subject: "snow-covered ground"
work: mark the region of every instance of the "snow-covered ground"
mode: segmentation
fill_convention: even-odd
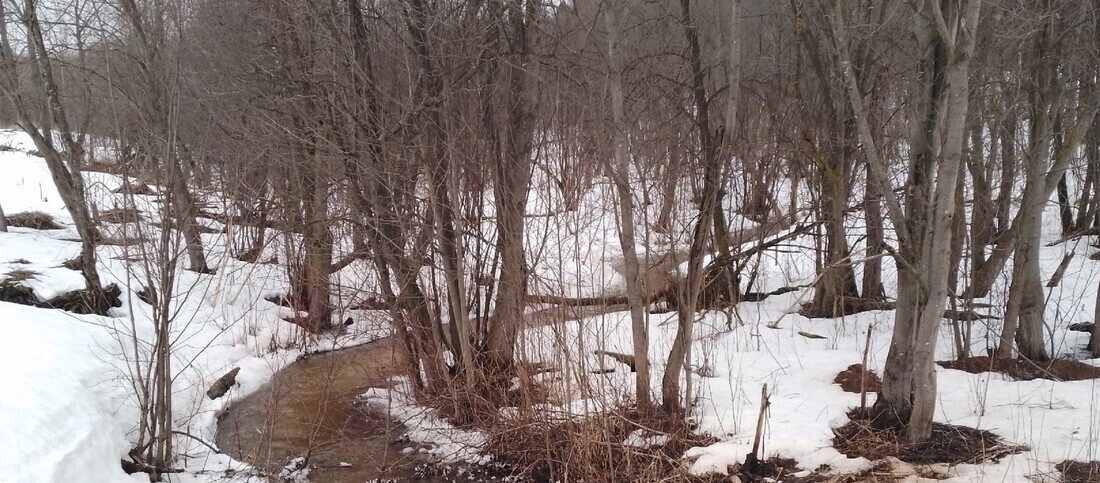
[[[873,465],[863,458],[848,458],[832,447],[833,429],[848,423],[847,412],[860,404],[860,395],[843,392],[832,379],[851,364],[861,362],[869,327],[872,331],[868,367],[880,374],[889,348],[894,312],[877,310],[837,319],[808,319],[797,313],[802,303],[812,301],[812,290],[805,289],[755,302],[740,303],[734,311],[705,313],[697,320],[692,347],[694,418],[699,431],[717,437],[719,443],[689,450],[684,456],[692,473],[725,473],[750,452],[760,405],[761,386],[766,385],[771,400],[765,435],[765,455],[794,459],[801,468],[814,470],[826,465],[835,473],[859,472]],[[995,373],[977,374],[938,368],[939,390],[936,421],[990,430],[1010,444],[1025,445],[1030,449],[992,463],[938,468],[939,476],[949,481],[1058,481],[1054,465],[1065,460],[1100,461],[1100,381],[1056,382],[1044,380],[1017,382]],[[534,192],[527,211],[546,215],[528,219],[529,262],[538,281],[532,291],[578,297],[622,292],[626,285],[616,266],[621,258],[610,186],[596,185],[581,201],[578,211],[558,212],[553,194]],[[617,367],[615,362],[593,354],[595,350],[632,353],[629,313],[622,312],[528,329],[520,343],[528,358],[562,369],[544,374],[542,382],[551,387],[554,400],[546,410],[575,415],[592,414],[634,397],[633,373],[621,369],[609,374],[593,374],[591,370]],[[1075,253],[1059,286],[1045,289],[1052,356],[1081,358],[1088,335],[1066,330],[1071,323],[1091,321],[1100,273],[1099,263],[1089,260],[1088,238],[1042,248],[1043,275],[1049,278],[1067,253]],[[812,237],[802,235],[760,256],[754,290],[766,292],[782,287],[811,285],[815,275]],[[431,426],[409,433],[412,440],[435,444],[437,456],[445,460],[471,459],[468,448],[451,452],[458,441],[478,442],[478,438],[401,404],[403,396],[376,389],[365,395],[398,418]],[[659,388],[668,351],[675,334],[675,313],[650,316],[652,388]],[[971,355],[985,355],[999,332],[999,318],[973,322]],[[685,244],[686,217],[682,216],[671,237],[639,241],[639,252],[665,253],[671,243]],[[994,307],[981,311],[996,317],[1003,315],[1006,283],[1002,276],[986,301]],[[957,356],[946,320],[940,334],[936,360],[949,360]],[[861,212],[848,219],[853,253],[863,251]],[[1049,207],[1042,242],[1047,243],[1060,239],[1056,207]],[[896,271],[889,261],[883,267],[887,296],[896,297]],[[644,211],[636,231],[642,234],[655,217],[655,205]],[[752,222],[735,220],[730,225],[752,227]],[[803,337],[800,332],[820,335],[821,339]],[[1100,365],[1100,360],[1084,360],[1087,364]]]
[[[123,287],[123,306],[104,318],[0,302],[0,409],[0,482],[146,481],[145,476],[125,476],[118,462],[132,446],[139,414],[130,375],[146,356],[153,330],[151,309],[134,295],[147,268],[133,259],[135,247],[101,246],[98,250],[102,277]],[[871,328],[870,367],[881,373],[889,342],[893,312],[868,312],[840,319],[806,319],[795,312],[812,294],[804,289],[753,303],[742,303],[733,311],[702,314],[696,326],[692,350],[694,414],[699,430],[717,437],[718,444],[689,450],[684,456],[693,472],[725,472],[751,448],[762,385],[772,394],[765,441],[765,453],[791,458],[808,470],[827,465],[837,472],[857,471],[871,465],[867,460],[846,458],[831,446],[832,429],[845,423],[847,410],[859,405],[859,395],[842,392],[831,380],[839,371],[861,360],[866,335]],[[224,234],[205,234],[203,239],[214,276],[177,270],[173,331],[175,428],[212,443],[220,410],[257,388],[302,352],[351,344],[388,333],[387,321],[361,317],[350,334],[300,345],[296,327],[280,319],[290,312],[262,299],[286,292],[286,278],[280,265],[242,263],[226,255],[229,241]],[[1030,450],[986,465],[958,465],[944,470],[953,481],[1018,481],[1055,474],[1051,466],[1063,460],[1100,461],[1100,388],[1096,382],[1011,381],[1001,376],[940,369],[937,421],[987,429]],[[536,293],[576,296],[616,293],[624,288],[610,187],[598,184],[582,199],[578,211],[562,212],[553,190],[534,190],[529,209],[527,242]],[[18,228],[0,235],[0,278],[17,269],[35,273],[27,283],[42,299],[82,287],[80,274],[60,266],[79,252],[76,234],[42,160],[30,153],[29,139],[10,131],[1,131],[0,145],[15,148],[0,153],[0,204],[8,215],[24,211],[44,211],[66,226],[49,232]],[[592,351],[631,352],[628,314],[610,314],[526,330],[520,348],[528,358],[559,366],[563,371],[542,376],[553,396],[548,409],[567,414],[593,413],[633,397],[634,385],[628,370],[596,375],[589,370],[615,366]],[[1091,321],[1099,274],[1085,240],[1043,248],[1043,271],[1048,277],[1068,250],[1076,254],[1061,285],[1048,291],[1047,316],[1053,338],[1052,354],[1078,356],[1087,336],[1067,330],[1069,323]],[[398,386],[370,391],[366,397],[408,424],[411,439],[433,443],[433,455],[443,460],[485,461],[477,449],[485,437],[458,430],[410,403]],[[809,284],[814,276],[813,242],[804,236],[760,256],[755,291]],[[172,476],[174,482],[256,481],[244,466],[188,437],[177,438],[184,474]],[[650,316],[653,387],[658,387],[675,328],[674,314]],[[335,275],[339,295],[348,307],[369,293],[374,280],[367,264],[356,262]],[[88,173],[84,176],[93,200],[101,210],[127,205],[115,191],[124,181],[116,175]],[[670,236],[638,241],[641,250],[659,254],[683,242],[691,217],[679,216]],[[233,367],[241,367],[237,387],[214,402],[204,396],[209,384]],[[984,354],[998,328],[996,319],[974,323],[973,353]],[[154,196],[135,196],[134,204],[144,212],[143,230],[159,220]],[[936,359],[955,357],[949,330],[945,324]],[[656,204],[643,210],[639,226],[653,222]],[[891,264],[886,262],[887,294],[896,292]],[[988,302],[1003,307],[1003,279]],[[278,254],[281,234],[272,232],[275,243],[261,259]],[[1053,223],[1044,234],[1044,243],[1059,238]],[[853,217],[853,242],[859,237],[859,221]],[[805,338],[799,331],[820,335],[822,339]],[[733,226],[752,224],[737,218]]]
[[[131,374],[145,369],[153,334],[152,309],[133,294],[142,287],[148,267],[131,259],[141,253],[137,247],[99,246],[99,271],[105,282],[123,286],[122,307],[112,310],[111,317],[91,316],[0,302],[0,437],[0,481],[13,483],[149,481],[147,475],[125,475],[119,463],[135,442],[139,414]],[[199,275],[179,268],[173,302],[173,408],[176,428],[212,444],[215,435],[217,415],[229,404],[261,386],[280,368],[306,350],[324,350],[375,338],[389,332],[385,320],[356,324],[346,336],[312,341],[303,348],[296,326],[280,319],[291,311],[262,300],[267,296],[286,293],[286,277],[280,265],[247,264],[226,256],[226,235],[206,233],[203,237],[209,264],[217,269],[216,275]],[[13,270],[28,270],[34,276],[22,284],[33,289],[41,301],[84,286],[81,275],[60,265],[80,253],[75,230],[42,159],[30,153],[34,144],[20,133],[0,130],[0,145],[14,149],[0,152],[0,204],[8,216],[25,211],[40,211],[54,216],[64,229],[43,231],[12,227],[9,233],[0,233],[0,280]],[[174,482],[249,481],[247,466],[213,452],[193,438],[178,437],[179,464],[189,473],[171,476]],[[92,200],[102,210],[128,205],[121,195],[113,192],[124,183],[118,176],[94,172],[83,175]],[[236,386],[224,397],[211,402],[204,393],[215,380],[233,367],[241,367]],[[137,196],[133,204],[143,211],[142,231],[158,233],[152,223],[159,221],[155,196]],[[121,228],[108,226],[103,230],[109,237]]]

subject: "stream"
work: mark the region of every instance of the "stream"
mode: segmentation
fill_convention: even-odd
[[[278,475],[291,458],[308,455],[309,479],[314,482],[337,483],[351,482],[360,483],[376,479],[429,482],[445,480],[418,477],[416,467],[428,461],[412,452],[403,455],[402,450],[413,445],[395,442],[405,431],[405,427],[366,407],[357,398],[369,388],[385,386],[400,362],[388,338],[355,347],[312,355],[294,363],[275,374],[272,380],[257,391],[232,406],[218,419],[217,444],[230,456],[249,463],[273,475]]]
[[[380,479],[406,482],[442,482],[455,480],[439,476],[424,477],[418,469],[430,461],[415,450],[417,444],[397,441],[407,431],[404,426],[365,406],[358,397],[372,387],[387,387],[391,376],[398,374],[402,363],[391,339],[387,338],[359,346],[311,355],[282,369],[263,387],[233,405],[219,418],[216,442],[222,450],[237,460],[245,461],[272,475],[279,475],[290,459],[308,455],[309,480],[316,483],[361,483]],[[597,306],[577,307],[558,306],[529,313],[526,318],[529,327],[585,318],[626,309],[622,306]]]

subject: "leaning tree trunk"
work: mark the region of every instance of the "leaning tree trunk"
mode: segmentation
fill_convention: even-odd
[[[35,5],[31,4],[19,18],[26,34],[26,44],[31,56],[32,72],[36,75],[41,86],[45,110],[45,128],[36,125],[34,119],[38,116],[30,112],[32,103],[23,96],[24,87],[19,83],[21,69],[14,53],[6,24],[0,27],[0,65],[3,93],[16,112],[17,125],[32,138],[36,148],[45,160],[53,181],[73,221],[81,241],[80,268],[88,290],[92,294],[102,294],[102,286],[96,267],[95,245],[101,238],[91,218],[79,169],[84,153],[84,146],[73,137],[54,77]],[[54,140],[55,129],[60,135],[63,150],[56,149]],[[0,17],[6,13],[0,4]]]

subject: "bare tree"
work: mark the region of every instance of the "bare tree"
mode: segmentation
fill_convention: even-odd
[[[24,0],[21,10],[10,11],[13,1],[0,2],[0,20],[4,21],[0,33],[0,90],[16,112],[16,123],[33,141],[37,150],[44,158],[61,197],[72,218],[81,240],[80,268],[91,297],[102,297],[103,288],[96,267],[95,244],[100,240],[100,235],[92,220],[79,167],[86,155],[81,136],[76,135],[70,128],[69,119],[54,78],[52,64],[44,38],[38,0]],[[14,17],[27,36],[22,43],[26,48],[25,56],[18,56],[13,48],[13,41],[9,32],[10,17]],[[29,86],[25,85],[20,66],[21,59],[26,59],[35,78]],[[37,89],[31,86],[40,86],[46,114],[37,115],[33,100]]]
[[[849,100],[855,112],[860,141],[871,172],[886,202],[889,216],[897,231],[900,246],[895,257],[899,270],[899,291],[893,336],[886,364],[882,389],[874,407],[876,424],[887,426],[903,425],[910,441],[923,441],[930,437],[936,398],[934,350],[946,301],[951,239],[950,221],[955,213],[957,175],[960,170],[968,102],[969,61],[973,55],[981,6],[980,0],[969,1],[946,11],[933,2],[913,6],[914,33],[920,66],[910,138],[911,151],[904,213],[887,175],[888,166],[882,158],[870,129],[863,97],[859,89],[847,43],[844,2],[832,0],[831,19]]]
[[[129,95],[138,112],[134,122],[142,152],[167,169],[162,170],[169,188],[173,192],[174,205],[178,210],[174,217],[184,235],[191,271],[210,274],[196,220],[199,209],[187,184],[191,173],[184,169],[180,151],[185,149],[184,141],[180,139],[178,125],[180,74],[178,64],[179,51],[187,48],[183,36],[179,34],[183,6],[177,3],[173,12],[168,3],[138,5],[137,0],[118,0],[117,7],[128,28],[128,37],[134,39],[135,54],[126,57],[136,63],[138,83]]]

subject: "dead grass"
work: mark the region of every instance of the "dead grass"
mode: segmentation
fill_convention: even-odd
[[[9,261],[9,263],[14,264],[28,264],[32,263],[28,260],[24,258],[19,258]]]
[[[4,281],[9,282],[22,282],[31,280],[40,273],[31,270],[19,269],[15,269],[4,275]]]
[[[41,307],[58,309],[80,314],[90,314],[107,316],[110,309],[123,306],[120,299],[121,291],[117,284],[109,284],[101,291],[77,290],[59,296],[36,305]]]
[[[35,305],[38,301],[36,296],[31,288],[25,286],[20,283],[5,279],[0,279],[0,301],[25,305]]]
[[[917,464],[943,463],[950,464],[977,464],[998,459],[1006,455],[1025,451],[1026,447],[1007,444],[991,432],[968,427],[934,423],[931,438],[921,443],[907,443],[902,434],[890,429],[877,429],[856,409],[849,413],[851,421],[842,427],[834,429],[834,447],[849,457],[862,457],[875,461],[893,457],[908,463]]]
[[[62,263],[61,266],[68,269],[76,271],[82,271],[84,265],[83,260],[79,255]]]
[[[53,216],[43,212],[37,211],[30,211],[13,214],[7,217],[7,222],[9,226],[27,228],[41,230],[51,230],[60,229],[63,227],[56,222]]]
[[[1067,460],[1056,465],[1056,469],[1062,474],[1061,482],[1066,483],[1100,483],[1100,461],[1082,462]]]
[[[118,224],[135,223],[143,219],[140,213],[135,207],[121,207],[103,211],[98,215],[97,220],[100,223],[111,223]]]
[[[657,416],[643,417],[628,408],[621,408],[586,419],[559,418],[544,411],[529,410],[499,421],[486,447],[487,452],[513,469],[513,473],[524,481],[650,481],[683,482],[714,481],[709,477],[699,477],[688,474],[681,465],[680,457],[687,448],[713,443],[713,439],[694,435],[680,424],[678,429],[669,428],[671,419]],[[626,444],[633,432],[663,444],[644,447]],[[727,476],[720,481],[729,481]]]

